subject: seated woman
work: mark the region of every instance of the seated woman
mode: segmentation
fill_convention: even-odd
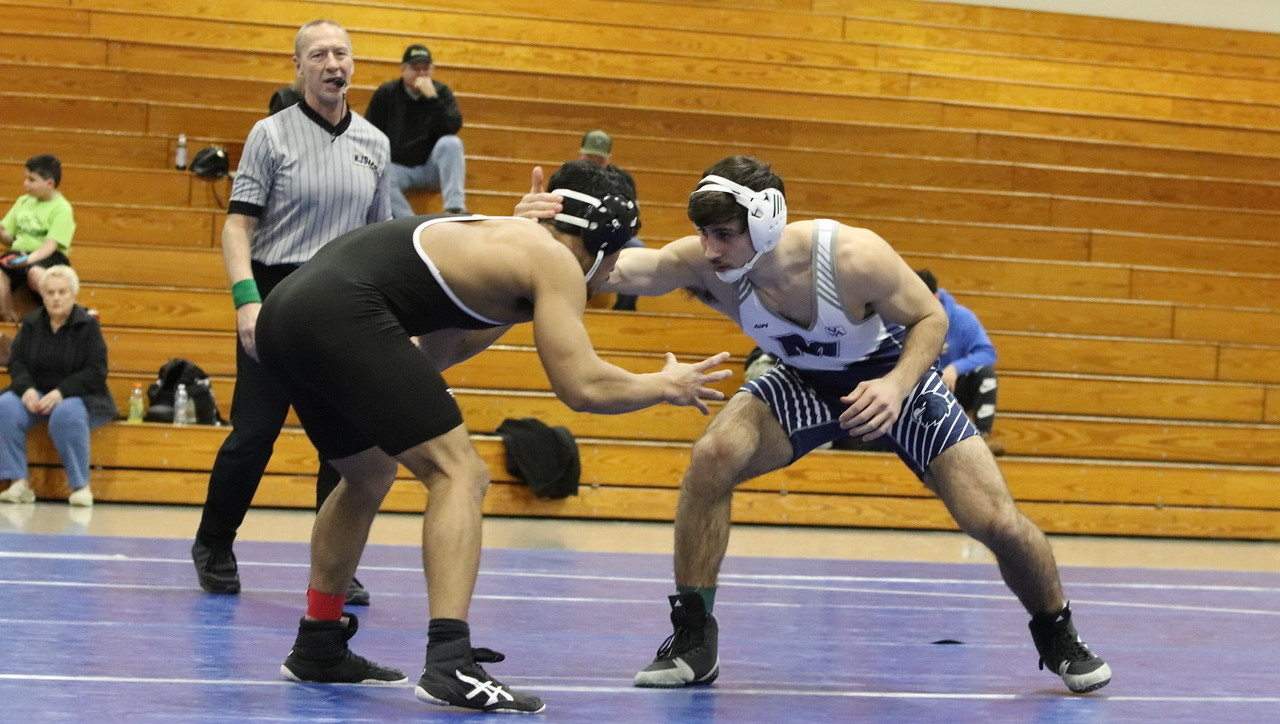
[[[59,265],[48,268],[38,283],[44,306],[26,315],[15,337],[8,365],[12,384],[0,396],[0,479],[12,479],[12,485],[0,495],[0,503],[32,503],[36,498],[28,482],[26,435],[37,422],[48,419],[48,431],[66,470],[72,506],[92,506],[93,498],[89,486],[89,431],[115,418],[118,408],[107,387],[107,347],[97,319],[75,301],[80,287],[77,273],[69,266]]]

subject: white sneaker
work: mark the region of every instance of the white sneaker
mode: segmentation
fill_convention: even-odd
[[[71,506],[86,507],[92,507],[94,502],[90,487],[86,486],[71,492],[68,499]]]
[[[0,492],[0,502],[11,503],[35,503],[36,497],[26,480],[19,479],[13,481],[9,488],[3,492]]]

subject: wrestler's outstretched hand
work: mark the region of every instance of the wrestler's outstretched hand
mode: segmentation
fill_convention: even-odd
[[[672,405],[697,407],[704,415],[709,413],[709,409],[703,400],[724,400],[724,394],[718,390],[706,386],[729,378],[733,372],[727,369],[714,371],[709,370],[722,364],[730,358],[729,352],[722,352],[694,364],[680,363],[674,354],[667,352],[665,367],[660,374],[670,379],[672,386],[672,393],[667,396],[666,401]]]

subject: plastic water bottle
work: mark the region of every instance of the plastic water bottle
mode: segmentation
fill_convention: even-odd
[[[144,411],[144,402],[143,391],[140,383],[134,383],[129,399],[127,423],[138,424],[143,421]]]
[[[189,396],[185,384],[179,384],[174,401],[173,410],[174,414],[172,423],[176,426],[186,425],[191,422],[188,411]]]
[[[179,170],[186,170],[188,165],[187,154],[187,136],[182,132],[177,139],[175,154],[175,167]]]

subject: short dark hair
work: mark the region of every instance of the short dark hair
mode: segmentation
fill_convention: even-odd
[[[25,164],[26,170],[48,180],[53,180],[55,188],[60,185],[62,174],[62,167],[58,158],[50,154],[41,154],[28,159]]]
[[[633,196],[634,192],[621,175],[588,160],[579,159],[566,162],[554,172],[548,181],[548,190],[566,189],[589,195],[601,200],[607,195],[618,195],[635,202]],[[582,237],[583,228],[553,219],[544,219],[542,223],[548,223],[559,231],[575,236]],[[637,234],[640,226],[638,221],[634,229]]]
[[[702,178],[714,174],[756,191],[774,187],[785,195],[784,184],[780,176],[772,171],[771,165],[751,157],[738,155],[725,158],[703,171]],[[688,219],[698,228],[736,220],[745,228],[747,221],[747,210],[729,193],[691,193],[687,208]]]
[[[935,276],[929,269],[919,269],[915,271],[919,277],[925,282],[931,292],[936,294],[938,290],[938,284]]]

